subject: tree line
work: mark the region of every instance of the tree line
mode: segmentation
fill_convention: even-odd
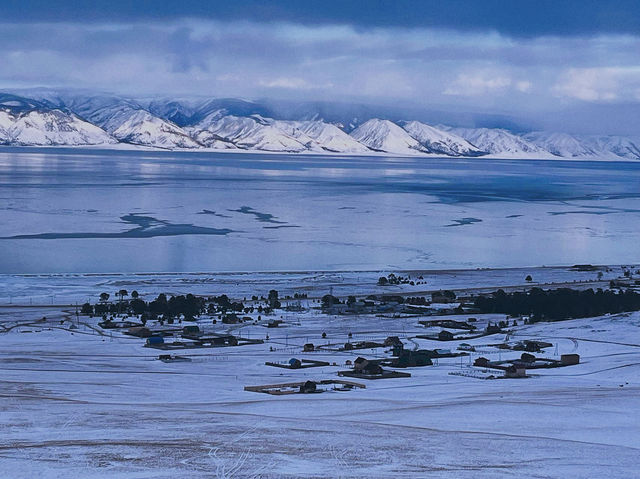
[[[544,320],[558,320],[598,316],[610,313],[616,313],[640,310],[640,294],[632,290],[620,291],[605,290],[599,289],[576,290],[568,288],[563,288],[552,290],[544,290],[540,288],[533,288],[526,292],[516,292],[508,293],[501,289],[496,291],[490,295],[479,296],[474,300],[474,305],[481,313],[504,313],[512,316],[525,315],[530,315],[530,322]]]
[[[267,298],[259,298],[265,302],[264,306],[260,304],[255,305],[256,295],[252,298],[255,306],[247,306],[241,301],[234,301],[225,294],[219,296],[203,297],[191,294],[168,296],[162,292],[154,300],[147,302],[140,298],[136,290],[131,293],[131,299],[124,299],[129,296],[127,290],[120,290],[114,295],[118,298],[118,302],[109,302],[110,294],[105,292],[100,294],[100,302],[93,305],[89,302],[82,304],[81,314],[101,316],[121,314],[139,315],[143,321],[150,320],[155,320],[160,317],[171,322],[172,318],[184,317],[185,320],[192,320],[205,312],[211,315],[231,313],[250,313],[256,311],[267,314],[273,310],[281,307],[278,292],[274,290],[270,290]]]

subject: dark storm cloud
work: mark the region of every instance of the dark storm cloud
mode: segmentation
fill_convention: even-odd
[[[321,0],[275,0],[271,1],[257,0],[213,1],[193,0],[169,1],[147,0],[58,0],[5,0],[0,7],[0,16],[8,21],[26,22],[73,21],[82,22],[168,20],[185,17],[229,21],[287,22],[305,25],[319,25],[340,24],[363,28],[385,27],[416,28],[440,27],[468,31],[493,30],[510,36],[527,37],[546,35],[570,36],[609,33],[640,34],[640,3],[632,0],[618,0],[614,2],[598,0],[446,0]]]
[[[546,2],[490,1],[310,2],[121,2],[116,0],[108,2],[4,1],[0,6],[0,89],[41,86],[97,89],[136,95],[165,94],[256,97],[377,103],[527,116],[545,125],[554,118],[564,118],[563,122],[598,128],[606,120],[588,105],[606,105],[609,118],[618,111],[623,119],[640,103],[640,38],[634,25],[638,8],[624,2]],[[557,111],[581,111],[575,118],[559,115]],[[630,128],[630,122],[620,120],[613,123]]]

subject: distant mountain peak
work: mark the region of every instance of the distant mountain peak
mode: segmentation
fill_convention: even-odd
[[[428,152],[419,142],[399,126],[389,120],[381,119],[371,119],[359,126],[350,133],[352,137],[372,150],[382,152],[398,154],[407,154],[411,155]]]

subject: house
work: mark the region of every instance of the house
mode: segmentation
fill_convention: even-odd
[[[427,353],[422,351],[412,351],[408,350],[401,352],[397,359],[393,360],[391,364],[394,367],[398,367],[402,368],[409,367],[419,367],[432,365],[433,363],[431,359]]]
[[[435,349],[433,350],[436,356],[437,357],[441,357],[450,356],[453,354],[450,349]]]
[[[442,341],[449,341],[454,339],[454,334],[451,332],[446,330],[442,330],[438,335],[438,339]]]
[[[138,327],[142,325],[136,322],[128,321],[118,321],[118,322],[110,320],[106,320],[98,323],[101,328],[106,329],[123,329],[127,328]]]
[[[146,341],[146,345],[159,345],[164,343],[164,338],[161,336],[150,336],[152,337],[148,337]]]
[[[460,321],[448,320],[420,320],[419,323],[427,327],[438,326],[444,328],[455,329],[459,329],[472,331],[478,328],[474,325],[464,322]]]
[[[537,358],[533,355],[528,353],[522,353],[520,360],[521,361],[525,363],[533,363],[536,359]]]
[[[382,369],[378,363],[373,361],[368,360],[362,357],[358,357],[354,362],[354,370],[367,374],[382,374]]]
[[[232,313],[231,314],[227,314],[223,316],[222,321],[223,324],[236,324],[240,322],[240,320],[236,314]]]
[[[396,357],[401,355],[404,350],[404,344],[400,343],[401,344],[394,344],[392,350],[392,356],[394,356]]]
[[[185,335],[194,336],[198,336],[202,333],[201,332],[200,328],[196,325],[192,325],[188,326],[184,326],[182,330],[182,334]]]
[[[456,297],[455,293],[448,291],[439,291],[432,293],[432,303],[451,303],[455,301]]]
[[[313,381],[307,381],[301,385],[299,391],[301,393],[315,393],[317,390],[317,383]]]
[[[384,344],[371,341],[362,341],[353,343],[348,342],[343,346],[342,350],[347,351],[357,349],[373,349],[383,347]]]
[[[530,340],[524,340],[515,344],[512,349],[517,351],[538,352],[545,348],[552,347],[554,344],[542,341]]]
[[[476,358],[473,364],[474,366],[483,367],[488,367],[490,362],[489,359],[482,357],[478,357],[480,358]]]
[[[145,327],[138,326],[136,327],[132,327],[127,330],[126,334],[129,335],[138,337],[143,338],[148,338],[152,336],[152,333],[150,329]]]
[[[403,343],[402,342],[399,338],[398,336],[390,336],[385,339],[385,340],[383,344],[385,346],[403,347]]]
[[[486,328],[485,331],[486,335],[501,333],[501,329],[498,324],[489,323]]]
[[[234,336],[230,335],[228,336],[224,336],[216,337],[211,340],[211,344],[214,345],[225,345],[234,346],[238,345],[238,339]]]
[[[366,308],[366,303],[363,301],[355,301],[355,302],[347,304],[347,311],[350,313],[356,314],[360,314],[366,312],[367,306]]]

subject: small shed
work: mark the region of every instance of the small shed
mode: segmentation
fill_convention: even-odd
[[[196,325],[190,325],[188,326],[184,326],[182,332],[183,334],[188,335],[198,335],[201,333],[200,328]]]
[[[240,322],[240,320],[236,314],[232,313],[231,314],[227,314],[223,316],[222,321],[223,324],[236,324]]]
[[[560,361],[562,366],[574,365],[579,364],[580,360],[580,358],[579,354],[562,354],[561,357]]]
[[[150,329],[146,327],[138,326],[136,327],[132,327],[128,329],[126,334],[142,338],[147,338],[153,335]]]
[[[515,365],[515,364],[506,368],[504,377],[507,378],[523,378],[527,377],[526,374],[526,369],[524,366],[520,365]]]

